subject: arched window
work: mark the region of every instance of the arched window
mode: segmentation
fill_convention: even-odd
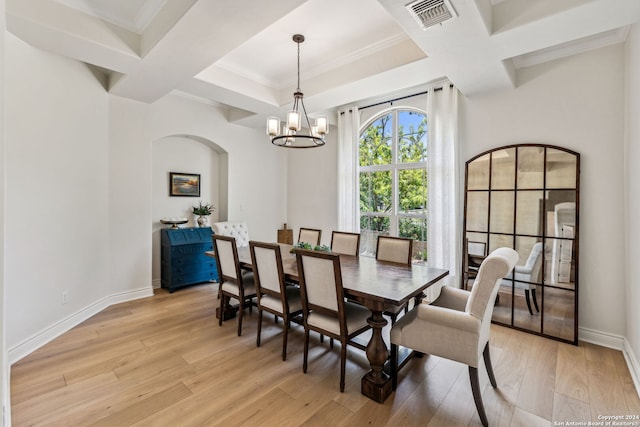
[[[365,124],[360,133],[358,169],[360,202],[360,227],[362,236],[361,247],[365,254],[375,254],[377,235],[388,235],[413,238],[416,242],[414,249],[414,258],[426,260],[427,222],[427,118],[425,113],[415,109],[399,108],[382,112]]]

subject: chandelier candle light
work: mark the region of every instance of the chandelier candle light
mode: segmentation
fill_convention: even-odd
[[[277,117],[271,117],[267,118],[267,133],[271,138],[272,144],[283,147],[292,148],[310,148],[323,146],[325,143],[325,137],[329,131],[327,118],[323,116],[317,118],[314,126],[311,126],[304,104],[303,97],[300,87],[300,45],[305,39],[303,35],[295,34],[292,39],[297,45],[297,88],[293,95],[294,99],[292,110],[288,112],[286,122],[280,133],[280,119]],[[303,118],[306,125],[306,129],[302,127]]]

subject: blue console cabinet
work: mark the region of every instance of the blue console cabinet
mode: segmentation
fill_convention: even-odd
[[[213,246],[211,236],[213,230],[209,227],[201,228],[161,229],[161,284],[163,288],[168,288],[171,293],[176,289],[193,284],[215,281],[219,280],[216,262],[214,258],[205,255],[205,251],[212,251]]]

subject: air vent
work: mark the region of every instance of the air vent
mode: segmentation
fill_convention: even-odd
[[[420,25],[423,30],[425,30],[430,27],[448,20],[457,16],[453,8],[448,0],[418,0],[405,6],[408,11],[416,20]]]

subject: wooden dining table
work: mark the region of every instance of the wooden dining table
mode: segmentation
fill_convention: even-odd
[[[420,264],[404,265],[379,261],[374,258],[364,256],[359,257],[340,255],[342,278],[345,297],[363,304],[370,310],[371,316],[368,321],[372,328],[372,334],[366,349],[366,355],[370,364],[370,371],[365,374],[361,382],[361,390],[362,394],[378,402],[383,402],[391,393],[391,378],[385,371],[384,366],[388,359],[389,351],[383,337],[382,330],[388,323],[382,312],[390,306],[400,306],[418,296],[425,290],[449,274],[448,270],[433,268]],[[290,253],[292,245],[280,244],[284,271],[286,280],[297,283],[299,281],[297,264],[295,255]],[[237,250],[241,268],[252,269],[252,264],[249,247],[242,247]],[[216,256],[211,252],[206,253],[210,256]]]

